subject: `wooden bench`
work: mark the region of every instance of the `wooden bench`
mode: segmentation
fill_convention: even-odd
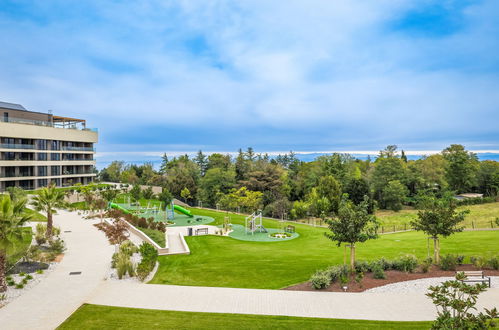
[[[491,278],[487,276],[485,276],[483,271],[465,271],[463,272],[466,277],[466,279],[461,281],[464,282],[477,282],[488,283],[488,286],[490,289],[491,285]]]
[[[208,235],[208,228],[198,228],[200,229],[196,229],[196,236],[202,234]]]
[[[285,232],[288,233],[294,233],[295,231],[295,227],[290,225],[289,224],[286,228],[285,226]]]

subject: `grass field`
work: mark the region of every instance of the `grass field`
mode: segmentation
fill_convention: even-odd
[[[488,203],[476,205],[463,206],[458,209],[462,210],[467,209],[471,211],[467,216],[464,223],[466,228],[485,228],[498,227],[494,220],[499,217],[499,202],[495,203]],[[417,210],[411,209],[405,209],[397,212],[386,210],[380,210],[375,213],[384,228],[384,231],[392,231],[395,225],[396,230],[402,230],[405,228],[410,229],[409,223],[417,217]]]
[[[431,328],[431,322],[398,322],[313,318],[278,316],[237,314],[185,312],[154,310],[115,307],[84,304],[67,319],[58,329],[179,329],[312,329],[427,329]]]
[[[226,287],[277,289],[306,281],[316,270],[325,268],[330,265],[342,263],[344,248],[339,248],[324,236],[325,229],[302,224],[295,224],[299,237],[290,241],[276,242],[253,242],[236,240],[228,237],[213,236],[185,237],[191,251],[191,255],[159,256],[160,266],[151,283],[162,284],[192,285]],[[381,257],[394,258],[407,254],[413,254],[422,259],[427,256],[427,241],[424,233],[414,232],[381,235],[379,239],[359,244],[357,250],[357,260],[364,260],[376,259]],[[475,231],[459,233],[441,241],[441,253],[459,253],[467,256],[476,255],[492,256],[499,253],[499,231]],[[215,218],[216,223],[222,223],[224,216],[231,216],[231,223],[244,224],[244,216],[199,209],[191,209],[194,214],[206,215]],[[264,225],[268,228],[278,228],[284,224],[274,220],[264,219]]]

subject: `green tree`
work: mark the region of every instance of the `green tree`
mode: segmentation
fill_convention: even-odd
[[[205,175],[206,171],[208,168],[208,163],[207,158],[203,153],[200,149],[194,159],[194,161],[198,166],[200,171],[200,175],[203,176]]]
[[[317,187],[317,192],[320,197],[325,197],[329,201],[330,207],[327,216],[330,213],[337,213],[338,211],[339,205],[341,198],[342,193],[340,184],[332,175],[328,175],[321,178]]]
[[[220,193],[225,194],[229,192],[229,191],[236,186],[235,173],[233,170],[225,170],[216,166],[215,168],[210,168],[206,173],[204,177],[200,179],[198,198],[211,207],[215,206],[217,199],[217,195]]]
[[[103,199],[108,203],[112,201],[116,198],[118,194],[118,190],[111,187],[107,187],[107,188],[101,191],[100,194]]]
[[[185,189],[182,189],[181,193],[181,197],[184,201],[188,203],[188,202],[192,197],[190,192],[188,188],[183,188]]]
[[[31,216],[24,212],[26,204],[26,199],[19,199],[13,202],[8,194],[4,196],[0,198],[0,292],[4,292],[7,290],[6,279],[5,279],[7,263],[7,255],[15,249],[16,245],[24,239],[24,235],[28,235],[23,228],[26,223],[31,219]]]
[[[406,168],[406,164],[397,157],[379,157],[376,161],[374,170],[372,176],[372,186],[373,186],[376,198],[383,208],[385,208],[383,195],[383,191],[390,181],[397,180],[404,183],[407,178]]]
[[[326,219],[330,233],[325,233],[325,235],[339,246],[343,243],[348,243],[350,246],[350,267],[353,272],[355,268],[355,254],[356,244],[364,242],[368,240],[378,238],[377,232],[378,222],[375,216],[369,214],[368,209],[369,207],[367,199],[357,205],[354,204],[344,196],[341,201],[338,216],[331,219]]]
[[[151,186],[148,186],[143,192],[143,197],[148,200],[153,198],[154,197],[154,193]]]
[[[479,190],[487,196],[497,196],[499,193],[499,162],[486,160],[480,163],[478,174],[478,186]]]
[[[446,198],[438,199],[432,196],[428,196],[420,202],[421,210],[418,211],[418,216],[415,220],[411,221],[411,226],[418,231],[422,231],[433,239],[434,243],[434,259],[437,264],[440,260],[440,251],[439,236],[447,237],[457,232],[463,231],[464,227],[459,226],[464,220],[466,215],[469,213],[469,210],[460,211],[456,211],[457,207],[456,201],[451,196],[446,196]]]
[[[140,186],[141,185],[136,184],[134,185],[133,185],[129,192],[132,198],[135,202],[137,202],[141,199],[143,194],[142,195],[142,190]]]
[[[166,153],[165,152],[162,156],[162,159],[159,172],[161,173],[159,174],[165,174],[167,172],[168,168],[169,161],[168,157]]]
[[[394,211],[399,211],[402,209],[403,203],[407,195],[408,191],[407,187],[401,183],[397,179],[389,182],[387,186],[383,190],[383,203],[384,207],[390,209]]]
[[[309,209],[309,205],[307,202],[303,201],[295,201],[292,208],[290,212],[291,214],[291,218],[294,219],[301,219],[306,217]]]
[[[449,184],[450,188],[458,193],[468,192],[476,183],[476,175],[479,163],[476,154],[466,151],[463,145],[454,144],[442,151],[443,156],[447,162],[446,171],[446,177]]]
[[[41,189],[38,195],[34,196],[32,200],[32,204],[37,211],[41,211],[46,213],[47,217],[47,221],[46,238],[50,241],[52,237],[53,221],[53,215],[57,213],[57,208],[64,208],[66,205],[64,192],[61,190],[56,188],[56,185],[50,184],[49,186]]]
[[[173,199],[173,196],[169,190],[165,187],[163,187],[161,193],[158,194],[157,197],[158,200],[163,203],[165,209],[170,204]]]

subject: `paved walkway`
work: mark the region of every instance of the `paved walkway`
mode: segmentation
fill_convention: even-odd
[[[111,256],[115,248],[109,245],[103,233],[99,232],[92,224],[99,220],[84,220],[75,213],[61,211],[54,218],[54,223],[62,229],[61,235],[67,246],[67,251],[61,262],[49,276],[30,290],[4,307],[0,309],[0,329],[4,330],[17,329],[54,329],[68,317],[83,303],[89,299],[93,292],[103,280],[107,273]],[[74,271],[81,271],[82,275],[68,275]]]
[[[95,296],[88,300],[87,303],[124,307],[130,307],[165,310],[272,315],[353,319],[406,321],[429,320],[434,320],[436,315],[434,306],[429,299],[424,296],[424,292],[420,293],[345,293],[323,292],[308,292],[277,290],[267,290],[177,286],[117,282],[109,281],[97,291]],[[494,306],[499,307],[499,289],[490,289],[480,296],[478,306],[490,308]]]

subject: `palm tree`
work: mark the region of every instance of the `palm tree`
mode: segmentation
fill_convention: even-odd
[[[63,190],[56,189],[55,185],[51,184],[47,188],[42,188],[37,196],[33,197],[32,205],[34,206],[37,211],[44,211],[47,215],[47,225],[46,236],[49,241],[52,237],[53,219],[53,214],[57,214],[56,209],[65,207],[66,205],[65,200],[64,202],[65,194]]]
[[[7,287],[5,279],[7,259],[7,253],[13,251],[17,244],[22,241],[26,232],[23,228],[24,224],[31,219],[31,215],[24,212],[26,204],[26,199],[20,199],[13,202],[8,194],[0,199],[0,292],[6,291]]]

